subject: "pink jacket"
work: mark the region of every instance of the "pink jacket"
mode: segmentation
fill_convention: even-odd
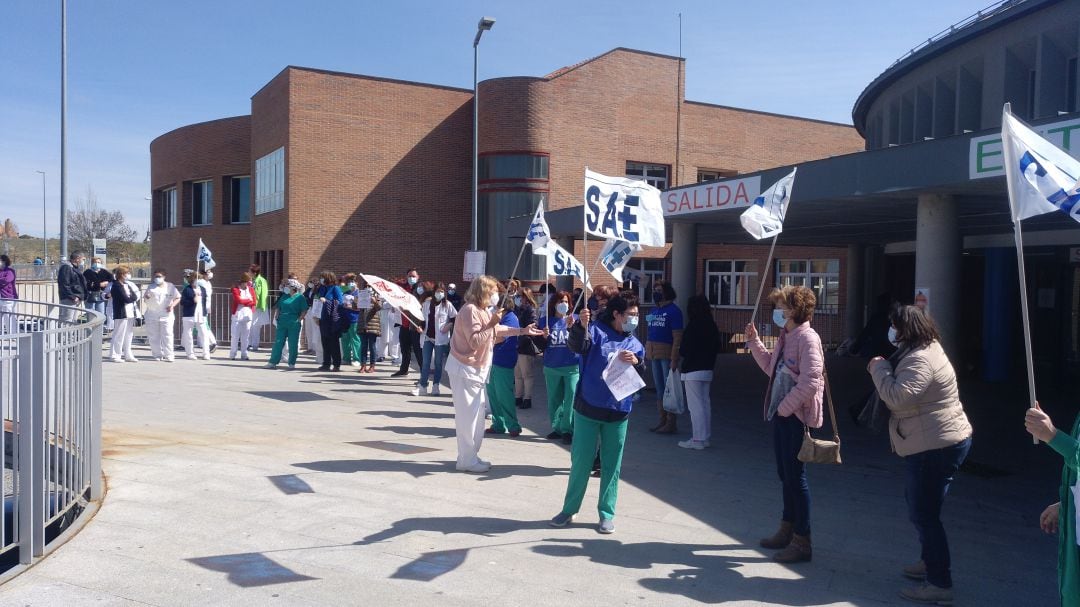
[[[796,385],[780,403],[777,414],[781,416],[789,416],[793,414],[806,425],[812,428],[820,428],[823,424],[824,361],[820,338],[807,321],[789,331],[782,333],[773,352],[769,352],[759,338],[747,343],[759,367],[769,375],[770,381],[765,400],[765,414],[767,415],[772,385],[773,373],[777,365],[777,356],[782,355],[785,367],[797,377]]]

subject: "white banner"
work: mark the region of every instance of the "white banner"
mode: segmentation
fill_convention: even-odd
[[[217,266],[213,258],[211,251],[206,246],[200,237],[197,255],[197,261],[203,263],[203,270],[210,270]]]
[[[531,245],[533,254],[544,254],[548,251],[546,248],[550,239],[550,231],[544,218],[543,199],[539,203],[530,226],[526,239]]]
[[[631,259],[635,253],[641,250],[640,246],[633,243],[622,241],[609,239],[605,244],[600,253],[600,264],[620,283],[624,281],[623,274],[624,268]]]
[[[559,245],[554,241],[550,241],[547,248],[547,274],[550,276],[564,276],[575,277],[582,281],[590,289],[592,288],[590,279],[583,265],[569,252]]]
[[[752,206],[741,214],[740,221],[745,230],[753,237],[759,240],[772,237],[781,233],[796,174],[797,168],[775,183],[760,196],[756,198]]]
[[[585,169],[585,228],[587,232],[606,239],[616,239],[647,246],[665,246],[664,214],[660,201],[660,191],[644,182],[636,179],[620,177],[610,177]]]
[[[397,284],[373,275],[360,274],[361,278],[369,285],[374,292],[378,294],[381,300],[400,311],[409,315],[414,322],[421,322],[423,318],[422,308],[416,297],[406,291]]]
[[[1002,137],[1005,148],[1005,165],[1010,203],[1016,221],[1042,214],[1060,211],[1067,214],[1075,220],[1080,222],[1080,162],[1029,128],[1013,116],[1007,106],[1003,112]]]

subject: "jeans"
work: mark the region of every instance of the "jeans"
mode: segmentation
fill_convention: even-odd
[[[103,299],[100,301],[92,302],[88,301],[86,304],[87,309],[88,309],[101,313],[103,316],[106,315],[106,308],[109,302],[108,302]]]
[[[334,334],[330,328],[322,328],[320,335],[321,339],[323,356],[322,361],[321,368],[331,367],[335,369],[340,368],[342,360],[341,344],[339,336]],[[320,321],[325,324],[330,324],[326,318]]]
[[[910,520],[916,527],[922,548],[921,554],[927,570],[927,582],[941,588],[952,588],[950,554],[946,534],[940,519],[944,499],[956,472],[965,459],[971,447],[970,437],[954,445],[906,456],[906,488],[905,493]]]
[[[670,370],[671,359],[650,359],[650,367],[652,374],[657,396],[657,400],[662,402],[663,397],[666,387],[667,376]]]
[[[361,340],[359,362],[363,365],[374,365],[376,362],[376,344],[379,336],[375,333],[363,333],[360,337]]]
[[[422,359],[419,385],[424,388],[428,388],[429,376],[432,384],[439,385],[443,374],[443,368],[450,349],[449,344],[445,345],[435,345],[434,341],[425,341],[422,348]]]
[[[773,426],[774,446],[778,474],[782,483],[783,503],[782,521],[793,523],[794,533],[803,536],[810,536],[810,493],[804,463],[798,460],[797,456],[802,444],[806,426],[794,415],[783,417],[776,415],[771,421]]]

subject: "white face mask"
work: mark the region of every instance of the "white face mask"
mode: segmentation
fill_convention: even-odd
[[[100,263],[93,263],[92,265],[92,269],[96,270],[100,270],[102,266]]]
[[[624,317],[623,324],[623,331],[628,332],[634,332],[637,328],[639,319],[637,315],[629,315]]]
[[[567,314],[569,310],[569,304],[564,302],[559,302],[561,303],[556,304],[556,312],[563,315]]]
[[[446,295],[442,292],[440,291],[435,293],[434,297],[435,297],[436,301],[442,301]]]
[[[897,339],[897,330],[893,327],[888,328],[888,340],[893,346],[898,347],[899,343]]]
[[[496,292],[491,294],[489,298],[489,307],[497,307],[499,303],[499,293]]]
[[[160,285],[164,284],[164,277],[159,276],[155,276],[153,280],[155,285]]]
[[[782,309],[776,308],[773,312],[773,321],[776,325],[782,329],[786,327],[787,320]]]
[[[421,286],[420,286],[416,288],[416,291],[417,295],[422,295],[424,292],[424,288]]]
[[[208,272],[206,275],[207,280],[209,280],[213,278],[213,274],[212,272]]]
[[[409,285],[416,285],[418,281],[418,277],[410,276],[407,279]]]

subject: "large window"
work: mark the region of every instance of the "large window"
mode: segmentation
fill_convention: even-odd
[[[827,312],[829,307],[836,307],[839,303],[839,259],[783,259],[777,261],[777,284],[781,286],[793,285],[809,287],[814,292],[817,299],[817,309]]]
[[[623,288],[634,291],[638,296],[641,305],[652,304],[651,293],[656,282],[665,280],[665,259],[632,259],[624,269],[623,276],[627,279],[623,284]]]
[[[285,200],[285,149],[282,147],[256,160],[256,214],[263,214],[284,208]]]
[[[642,180],[661,190],[668,188],[669,178],[669,167],[666,165],[658,165],[635,162],[626,162],[626,176]]]
[[[752,307],[760,279],[759,265],[756,260],[706,260],[705,265],[705,287],[706,295],[711,305],[715,307]]]
[[[715,180],[730,177],[737,175],[737,171],[719,169],[699,168],[697,175],[697,182],[702,182]]]
[[[528,180],[537,179],[546,180],[549,176],[548,172],[549,158],[546,154],[487,154],[479,158],[478,175],[478,180],[514,180],[519,179]]]
[[[250,182],[251,180],[249,176],[243,176],[241,177],[233,177],[230,181],[230,223],[235,224],[250,223]]]
[[[212,181],[201,181],[192,183],[192,216],[191,225],[196,226],[207,225],[211,223],[212,213],[213,185]]]
[[[161,215],[159,224],[162,229],[175,228],[177,225],[177,203],[176,188],[169,188],[161,191],[160,198],[161,203],[160,208]]]

